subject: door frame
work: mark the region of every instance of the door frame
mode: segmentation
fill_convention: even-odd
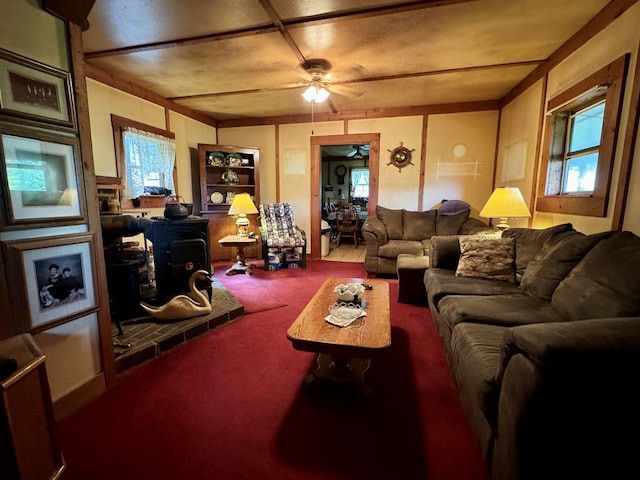
[[[324,145],[369,144],[369,188],[368,215],[375,214],[378,200],[380,137],[380,133],[367,133],[363,134],[354,134],[319,136],[310,137],[311,163],[310,169],[311,183],[310,214],[311,228],[311,258],[315,260],[321,259],[321,199],[322,187],[321,183],[322,177],[322,159],[320,147]]]

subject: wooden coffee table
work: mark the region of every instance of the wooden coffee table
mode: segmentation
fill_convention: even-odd
[[[354,384],[364,393],[370,393],[373,389],[364,377],[372,358],[391,345],[390,305],[389,300],[389,287],[386,281],[375,279],[341,278],[328,278],[323,284],[287,331],[287,338],[291,341],[294,349],[318,353],[317,368],[303,380],[303,386],[308,387],[322,381],[328,381],[344,384]],[[366,283],[372,286],[372,290],[367,290],[364,295],[364,307],[367,315],[356,320],[346,327],[339,327],[325,321],[324,317],[328,315],[330,306],[336,302],[336,295],[333,291],[335,286],[348,283]]]

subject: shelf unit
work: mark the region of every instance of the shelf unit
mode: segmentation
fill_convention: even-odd
[[[227,235],[236,233],[235,218],[229,216],[228,212],[231,205],[233,195],[241,193],[247,193],[252,196],[257,208],[260,202],[259,187],[259,172],[260,150],[256,148],[210,144],[198,144],[198,159],[200,178],[200,199],[201,206],[200,215],[209,220],[210,249],[212,263],[218,261],[235,260],[236,254],[235,249],[221,247],[218,243],[219,239]],[[250,258],[260,258],[260,248],[256,247],[245,248],[245,257]],[[257,232],[257,215],[250,215],[250,230]],[[233,183],[225,179],[225,172],[234,172],[238,182]],[[216,192],[221,201],[212,197]],[[237,165],[232,163],[235,156]]]

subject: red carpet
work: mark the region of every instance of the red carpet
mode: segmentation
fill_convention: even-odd
[[[303,393],[299,381],[314,368],[315,355],[294,350],[284,333],[327,275],[364,278],[364,265],[315,261],[307,269],[265,272],[272,290],[289,304],[283,307],[244,316],[194,340],[184,346],[119,376],[118,384],[93,403],[59,423],[60,442],[67,465],[65,480],[220,479],[303,479],[307,480],[374,479],[487,480],[483,463],[463,413],[455,386],[446,366],[435,328],[427,308],[396,303],[397,281],[391,280],[392,347],[373,363],[367,374],[377,390],[366,400],[342,391]],[[249,281],[260,281],[262,274],[257,274]]]

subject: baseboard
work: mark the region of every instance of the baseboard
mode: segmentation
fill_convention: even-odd
[[[106,390],[104,374],[100,373],[80,387],[54,402],[53,407],[55,420],[59,421],[94,400]]]

